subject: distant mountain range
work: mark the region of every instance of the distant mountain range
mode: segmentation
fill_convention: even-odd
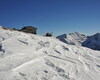
[[[87,36],[83,34],[78,32],[73,32],[75,33],[63,34],[61,35],[57,37],[57,38],[65,43],[72,45],[74,45],[86,47],[90,48],[94,50],[100,50],[100,33],[97,33],[91,36]]]

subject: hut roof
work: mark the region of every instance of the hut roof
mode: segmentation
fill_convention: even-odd
[[[22,28],[22,30],[25,29],[34,29],[32,28],[36,29],[38,28],[31,26],[26,26]]]

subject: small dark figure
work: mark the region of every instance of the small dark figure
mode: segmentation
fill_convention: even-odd
[[[53,35],[50,33],[46,33],[45,37],[46,36],[51,37]]]

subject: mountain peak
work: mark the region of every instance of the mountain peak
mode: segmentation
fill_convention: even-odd
[[[57,38],[66,43],[74,45],[81,45],[81,43],[87,39],[87,38],[88,37],[83,34],[79,32],[73,32],[75,33],[64,34],[57,37]]]

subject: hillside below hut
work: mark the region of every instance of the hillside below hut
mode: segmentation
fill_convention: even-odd
[[[37,28],[36,28],[32,26],[26,26],[24,27],[20,30],[18,30],[24,32],[28,33],[37,34]]]

